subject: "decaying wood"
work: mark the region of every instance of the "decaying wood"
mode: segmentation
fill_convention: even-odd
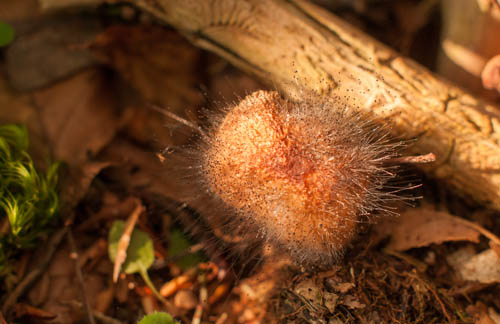
[[[393,124],[394,132],[400,137],[417,139],[411,147],[413,153],[435,153],[438,158],[437,162],[421,168],[433,176],[444,181],[480,202],[500,210],[500,115],[497,107],[484,103],[454,86],[440,79],[421,66],[395,52],[347,24],[337,17],[308,2],[295,0],[129,0],[179,30],[196,45],[214,52],[246,71],[251,72],[287,94],[297,94],[297,84],[324,95],[337,96]]]

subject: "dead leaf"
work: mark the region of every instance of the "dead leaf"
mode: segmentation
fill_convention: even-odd
[[[61,190],[60,196],[61,204],[63,207],[62,215],[70,211],[86,194],[90,185],[97,174],[112,164],[111,162],[89,162],[74,168],[70,168],[63,178],[60,185]]]
[[[322,294],[319,286],[315,283],[313,279],[307,279],[297,284],[294,290],[295,293],[302,296],[310,302],[319,304],[321,302],[321,298]]]
[[[58,316],[50,322],[53,324],[66,324],[77,323],[81,318],[82,314],[81,309],[75,309],[61,302],[66,301],[79,300],[81,296],[80,287],[74,272],[75,268],[74,263],[70,256],[71,251],[68,246],[64,246],[56,252],[47,271],[50,282],[50,287],[46,301],[39,307]],[[87,273],[85,276],[85,288],[87,296],[95,296],[106,287],[105,280],[101,274],[95,273]],[[39,296],[38,289],[43,289],[41,282],[37,282],[29,293],[29,296]],[[92,308],[95,308],[95,299],[90,298]]]
[[[483,303],[479,302],[478,302],[474,305],[472,305],[468,306],[466,310],[468,314],[474,316],[474,324],[498,324],[490,317],[489,312],[487,308]]]
[[[116,110],[116,104],[109,85],[109,81],[99,70],[87,70],[68,80],[61,82],[50,88],[35,93],[34,98],[36,103],[40,108],[41,121],[47,133],[53,151],[56,158],[67,162],[72,165],[77,165],[86,161],[107,145],[114,136],[120,125],[119,114]]]
[[[37,168],[42,168],[47,167],[47,159],[50,155],[50,147],[46,145],[47,141],[40,119],[37,107],[33,103],[30,95],[15,93],[4,78],[0,76],[0,123],[14,123],[23,124],[28,128],[30,140],[29,152],[33,159]]]
[[[205,102],[198,85],[202,83],[199,71],[199,67],[201,60],[200,50],[191,45],[181,36],[177,33],[158,26],[129,26],[122,25],[111,27],[97,37],[91,48],[97,56],[112,67],[136,90],[142,100],[137,103],[137,98],[132,98],[127,102],[132,102],[132,116],[126,126],[129,136],[136,140],[162,150],[166,145],[179,144],[174,138],[186,138],[189,133],[181,130],[183,126],[176,122],[162,116],[151,109],[147,109],[144,101],[156,104],[186,119],[188,114],[195,115],[199,107]]]
[[[188,106],[197,106],[203,102],[203,98],[197,87],[200,82],[198,67],[200,63],[200,50],[192,46],[178,33],[159,26],[147,25],[130,26],[126,25],[116,25],[109,28],[97,37],[91,47],[95,54],[115,69],[147,100],[172,109],[176,113],[182,113]]]
[[[475,243],[479,242],[480,233],[476,230],[466,225],[457,217],[444,212],[440,212],[427,208],[419,208],[415,209],[409,209],[401,214],[396,221],[391,223],[385,222],[378,225],[378,229],[392,238],[387,247],[387,249],[398,251],[402,251],[414,248],[428,246],[432,244],[439,244],[450,241],[470,241]]]
[[[326,292],[328,291],[323,291],[323,298],[324,306],[331,312],[329,313],[334,313],[336,307],[338,303],[339,296],[337,294]]]
[[[342,304],[352,309],[356,309],[357,308],[361,309],[366,307],[366,305],[360,302],[359,301],[355,296],[351,295],[347,295],[341,303]]]
[[[473,281],[477,281],[481,283],[496,283],[500,282],[500,257],[491,249],[489,249],[477,254],[471,255],[471,251],[465,252],[462,250],[457,251],[456,253],[447,258],[448,263],[453,267],[463,280]],[[461,253],[461,256],[457,257],[457,253]]]
[[[354,286],[355,288],[355,284],[346,282],[342,282],[344,283],[339,283],[335,284],[333,288],[337,291],[343,294],[347,292],[353,288]]]
[[[52,16],[44,20],[30,19],[13,25],[16,31],[16,37],[13,43],[6,49],[6,71],[11,84],[16,90],[29,91],[46,86],[53,82],[67,77],[80,70],[98,63],[88,49],[83,48],[83,44],[90,42],[102,29],[98,18],[84,17],[69,15],[63,15],[55,17]]]
[[[131,117],[125,127],[129,136],[138,141],[162,150],[166,145],[182,143],[189,133],[182,130],[183,126],[176,122],[159,114],[151,109],[146,108],[147,103],[154,103],[168,110],[181,117],[185,118],[189,115],[195,115],[199,108],[205,102],[198,85],[203,82],[200,76],[199,69],[201,59],[200,50],[191,45],[177,33],[158,26],[130,26],[120,25],[111,27],[97,37],[91,47],[95,54],[118,72],[137,93],[140,100],[133,97],[133,91],[127,91],[131,98],[127,101],[132,107]]]

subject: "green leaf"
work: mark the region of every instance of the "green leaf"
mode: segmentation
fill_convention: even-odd
[[[151,290],[154,295],[163,303],[166,305],[170,304],[160,294],[152,282],[148,274],[147,269],[151,266],[154,261],[154,252],[153,243],[148,234],[138,229],[134,229],[132,233],[127,251],[126,259],[122,266],[123,271],[128,274],[139,273],[142,277],[146,284]],[[112,261],[115,262],[118,251],[118,244],[125,228],[125,221],[115,221],[109,233],[108,242],[108,253]]]
[[[138,324],[176,324],[179,322],[174,321],[174,320],[170,314],[163,312],[156,312],[145,316]]]
[[[184,233],[181,229],[174,228],[169,234],[169,241],[168,256],[171,258],[176,258],[177,256],[181,256],[175,262],[181,269],[185,270],[190,268],[205,260],[202,254],[198,252],[186,254],[192,243]]]
[[[14,38],[14,29],[8,24],[0,21],[0,47],[10,44]]]
[[[132,233],[130,242],[127,251],[127,256],[125,261],[122,266],[123,271],[128,274],[137,273],[141,273],[150,267],[154,261],[154,252],[153,243],[148,234],[138,229],[134,229]],[[109,241],[108,250],[110,258],[113,262],[116,259],[118,247],[118,242],[125,228],[125,221],[115,221],[109,233],[108,243]]]

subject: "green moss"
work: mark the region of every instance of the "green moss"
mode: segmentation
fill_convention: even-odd
[[[49,230],[51,224],[58,213],[59,200],[56,189],[57,185],[57,175],[58,163],[52,164],[45,173],[41,173],[36,170],[32,160],[27,151],[29,144],[27,131],[24,126],[14,125],[2,125],[0,131],[0,223],[5,224],[6,217],[9,227],[7,231],[3,231],[0,235],[0,276],[5,275],[8,270],[8,260],[22,249],[34,247],[41,236]]]

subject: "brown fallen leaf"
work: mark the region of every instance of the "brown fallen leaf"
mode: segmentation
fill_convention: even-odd
[[[474,305],[472,305],[468,306],[466,310],[468,314],[472,315],[474,318],[474,323],[477,324],[498,324],[491,318],[489,314],[488,309],[483,303],[479,302],[478,302]]]
[[[41,19],[28,19],[13,24],[16,31],[16,37],[13,43],[6,49],[6,61],[5,68],[11,84],[16,90],[29,91],[47,86],[54,82],[69,76],[87,67],[98,65],[97,61],[88,49],[83,48],[83,44],[90,42],[102,29],[100,20],[89,16],[59,15]]]
[[[172,132],[172,128],[177,129],[180,125],[150,109],[145,108],[146,102],[156,104],[182,117],[186,117],[186,111],[194,113],[205,102],[199,87],[203,80],[198,70],[201,63],[201,51],[190,44],[178,33],[159,26],[138,26],[116,25],[109,28],[98,36],[90,47],[97,57],[117,71],[121,76],[136,92],[128,91],[132,98],[128,102],[136,102],[132,111],[133,115],[125,127],[128,135],[136,140],[159,149],[173,143],[172,136],[178,136],[183,132]],[[165,127],[166,124],[174,127]]]
[[[357,309],[355,308],[361,309],[366,307],[366,305],[360,302],[359,301],[355,296],[351,295],[347,295],[342,302],[339,303],[342,304],[352,309]]]
[[[60,197],[62,209],[61,214],[66,214],[70,212],[86,194],[94,178],[104,169],[112,165],[112,162],[89,162],[78,166],[78,167],[69,168],[68,172],[61,177],[60,189]]]
[[[40,119],[37,107],[33,103],[30,95],[17,93],[9,86],[6,79],[0,75],[0,124],[6,124],[10,123],[23,124],[28,128],[30,141],[29,151],[37,168],[43,168],[48,166],[47,159],[50,155],[50,147],[46,145],[47,141]]]
[[[432,244],[439,244],[450,241],[468,241],[478,243],[480,235],[479,231],[464,223],[460,218],[444,212],[439,212],[424,206],[423,208],[409,209],[402,213],[396,221],[392,222],[383,222],[377,226],[377,230],[390,236],[391,239],[387,246],[387,249],[398,251],[402,251],[414,248],[428,246]]]
[[[71,166],[81,164],[93,156],[109,143],[114,136],[120,126],[120,113],[110,88],[110,83],[101,71],[92,69],[81,73],[68,80],[59,83],[50,88],[39,91],[34,94],[34,100],[40,111],[41,120],[50,142],[55,158],[68,162]]]
[[[355,285],[354,283],[345,282],[341,282],[343,283],[339,283],[335,284],[333,288],[337,291],[343,294],[347,292],[356,286]]]
[[[338,303],[339,297],[337,294],[332,293],[325,291],[323,291],[323,300],[324,306],[331,312],[329,313],[334,313],[336,307]]]
[[[71,252],[68,246],[64,246],[55,253],[47,271],[49,283],[48,295],[45,301],[39,307],[58,316],[50,324],[69,324],[76,323],[82,319],[82,314],[81,309],[75,309],[68,305],[62,303],[62,301],[79,300],[81,296],[81,292],[79,286],[75,273],[75,269],[73,261],[70,257]],[[105,279],[102,275],[95,273],[86,273],[85,278],[86,292],[88,296],[95,296],[106,287]],[[44,288],[39,281],[33,287],[29,293],[29,297],[39,295],[38,290]],[[95,300],[91,300],[91,307],[95,307]]]
[[[320,288],[316,282],[312,279],[307,279],[300,282],[295,286],[294,291],[297,295],[299,295],[303,297],[307,300],[312,303],[320,304],[321,303],[322,293]]]
[[[190,44],[178,33],[160,26],[148,25],[115,25],[110,27],[98,36],[90,47],[97,56],[115,69],[136,89],[141,93],[146,100],[165,106],[173,108],[173,112],[181,112],[188,106],[198,105],[204,100],[197,87],[200,81],[197,65],[201,63],[201,51]]]
[[[462,249],[451,255],[447,259],[448,263],[454,268],[456,272],[463,280],[472,281],[488,284],[500,282],[500,257],[491,248],[477,254],[471,254],[475,252],[467,251]],[[463,255],[457,256],[458,253],[462,253]]]

